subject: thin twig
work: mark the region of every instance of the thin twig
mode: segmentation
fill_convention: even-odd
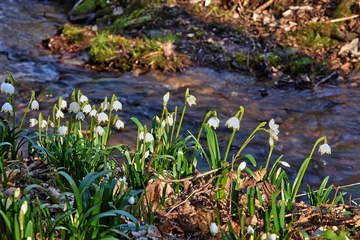
[[[268,1],[256,9],[254,12],[260,12],[265,9],[269,6],[274,2],[274,0],[270,0]]]
[[[350,184],[348,185],[338,186],[339,189],[345,188],[349,187],[356,186],[360,185],[360,181],[359,183]],[[305,196],[307,195],[307,193],[304,193],[296,195],[296,197]],[[313,192],[317,192],[320,190],[316,190]],[[326,189],[327,188],[323,189],[326,190]]]
[[[222,168],[218,168],[213,170],[200,174],[195,175],[197,176],[191,177],[180,179],[163,179],[159,178],[160,181],[163,182],[172,183],[179,182],[183,182],[189,180],[193,180],[198,179],[202,177],[204,177],[221,169]]]
[[[329,21],[332,23],[336,22],[345,21],[347,20],[356,18],[360,17],[360,15],[352,15],[352,16],[340,18],[334,19]]]
[[[336,74],[337,74],[336,70],[335,72],[332,72],[331,74],[324,78],[319,82],[315,84],[315,87],[317,87],[321,84],[325,82],[330,79],[330,78]]]

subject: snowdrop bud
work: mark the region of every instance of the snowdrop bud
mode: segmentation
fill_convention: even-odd
[[[34,100],[33,100],[31,104],[31,109],[34,110],[39,110],[39,105],[38,101]]]
[[[102,112],[97,115],[97,119],[99,123],[103,122],[107,122],[108,120],[108,115],[106,113]]]
[[[6,112],[12,113],[12,105],[10,103],[6,102],[7,103],[3,104],[1,111]]]
[[[100,136],[101,136],[105,133],[104,129],[100,126],[97,126],[95,130],[95,134],[96,133]]]
[[[60,118],[64,118],[64,114],[61,110],[57,110],[56,114],[55,115],[56,119]]]
[[[31,127],[33,127],[37,125],[38,124],[38,120],[34,118],[32,118],[29,120],[30,126]]]
[[[72,102],[71,104],[70,102],[69,108],[69,112],[72,113],[78,113],[80,111],[80,107],[78,103],[76,102]]]
[[[80,103],[83,103],[88,102],[88,98],[84,95],[81,95],[80,99]]]
[[[113,103],[113,107],[111,107],[117,111],[120,110],[122,110],[122,106],[121,102],[120,102],[117,100],[116,99]]]
[[[232,128],[238,130],[240,129],[240,122],[238,118],[236,117],[232,117],[226,121],[225,126],[228,126],[228,128]]]
[[[216,223],[212,222],[210,226],[210,232],[212,235],[216,235],[218,232],[218,227]]]
[[[170,113],[167,117],[166,122],[170,125],[168,126],[172,126],[174,121],[173,119],[173,115],[171,114]]]
[[[161,123],[161,126],[164,128],[166,125],[166,121],[164,119]]]
[[[16,188],[14,192],[14,196],[15,198],[19,198],[21,193],[21,192],[20,188]]]
[[[125,183],[126,183],[126,179],[127,181],[126,176],[122,176],[124,177],[120,180]]]
[[[170,94],[168,91],[163,97],[163,105],[166,105],[168,102],[170,95]]]
[[[290,167],[289,163],[284,161],[280,161],[280,165],[281,164],[284,166],[289,168]]]
[[[27,211],[28,209],[28,202],[26,201],[24,201],[21,206],[21,211],[24,215]]]
[[[135,203],[135,199],[132,195],[128,200],[128,202],[131,206],[132,205]]]
[[[242,161],[244,162],[241,162],[241,164],[239,166],[240,169],[243,170],[246,168],[246,162]]]
[[[193,95],[189,95],[186,100],[189,105],[189,106],[196,105],[196,99]]]

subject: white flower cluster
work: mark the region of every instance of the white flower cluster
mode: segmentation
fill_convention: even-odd
[[[14,90],[14,86],[11,83],[3,82],[0,87],[1,93],[9,94],[10,95],[14,94],[15,88]],[[8,102],[5,102],[0,110],[6,113],[12,113],[13,109],[12,105]]]
[[[95,133],[101,136],[105,133],[105,129],[100,124],[106,124],[110,121],[107,111],[112,112],[113,110],[117,111],[122,109],[122,104],[113,95],[112,104],[109,103],[106,97],[104,102],[98,107],[89,105],[89,100],[87,96],[83,95],[79,92],[78,95],[78,101],[73,101],[68,104],[64,99],[60,98],[57,105],[54,106],[54,114],[55,118],[54,121],[58,121],[60,124],[60,119],[65,118],[64,110],[69,111],[67,112],[74,115],[75,121],[84,121],[87,115],[91,118],[95,120],[96,124],[93,129]],[[124,128],[124,123],[116,113],[113,124],[117,129]],[[68,124],[60,125],[59,124],[58,131],[59,134],[64,136],[69,133]],[[39,104],[35,99],[31,103],[31,110],[39,110]],[[30,119],[30,127],[34,127],[39,124],[39,120],[34,118]],[[42,120],[41,124],[39,126],[40,128],[44,128],[48,126],[48,122],[46,120]]]

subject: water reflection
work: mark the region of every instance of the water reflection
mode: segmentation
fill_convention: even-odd
[[[80,89],[94,103],[102,102],[103,98],[114,93],[123,104],[123,110],[119,115],[126,123],[125,130],[115,131],[111,139],[112,145],[123,141],[132,145],[136,136],[135,125],[127,120],[134,116],[143,122],[149,124],[153,115],[161,114],[162,106],[162,97],[168,90],[171,94],[169,109],[183,105],[185,88],[190,88],[191,93],[197,97],[197,105],[188,108],[185,127],[195,134],[204,115],[210,110],[216,110],[221,121],[218,131],[220,145],[225,148],[231,131],[224,126],[225,121],[236,113],[241,104],[245,109],[245,115],[241,125],[241,130],[236,137],[232,149],[236,151],[256,126],[263,121],[269,121],[272,117],[280,126],[280,132],[273,159],[284,153],[283,160],[289,162],[292,166],[289,172],[293,177],[319,137],[326,135],[332,148],[332,156],[315,154],[305,179],[306,183],[317,187],[326,175],[338,186],[357,182],[360,171],[360,167],[358,163],[360,130],[359,121],[356,117],[360,110],[359,89],[342,86],[321,86],[311,91],[281,90],[267,86],[265,81],[259,81],[252,76],[229,73],[218,73],[209,69],[197,68],[189,69],[180,74],[176,73],[165,74],[161,72],[153,72],[138,76],[132,73],[117,75],[101,73],[93,73],[69,64],[75,62],[58,59],[39,47],[41,41],[49,34],[55,33],[58,27],[66,21],[63,9],[52,2],[29,0],[2,0],[0,4],[0,31],[8,33],[0,35],[0,79],[6,79],[6,71],[11,71],[18,82],[17,88],[20,98],[18,99],[20,111],[24,109],[30,95],[30,90],[36,90],[41,106],[41,110],[46,117],[58,96],[67,98],[73,88]],[[263,132],[257,134],[244,153],[252,153],[260,164],[264,165],[268,152],[268,135]],[[260,91],[263,87],[267,89],[268,95],[263,97]],[[201,170],[206,168],[206,163],[199,163]],[[29,117],[34,117],[39,113],[31,112]],[[5,96],[0,96],[0,102],[5,101]]]

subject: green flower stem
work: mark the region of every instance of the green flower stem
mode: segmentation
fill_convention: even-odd
[[[230,149],[232,143],[235,135],[238,130],[237,129],[233,129],[230,139],[228,143],[227,147],[223,161],[223,163],[224,165],[227,161],[228,156]]]
[[[282,154],[281,156],[277,158],[277,159],[272,166],[272,167],[269,172],[268,176],[270,177],[275,170],[276,167],[281,160],[283,156]]]
[[[117,99],[115,94],[113,94],[111,99],[110,106],[109,114],[108,118],[109,118],[107,125],[106,133],[105,137],[105,141],[104,146],[101,146],[105,149],[106,146],[111,134],[111,123],[113,108],[113,104]]]
[[[192,159],[191,158],[191,163],[193,163],[193,162],[195,158],[197,149],[198,149],[199,145],[200,138],[204,127],[204,124],[207,124],[207,122],[211,115],[216,114],[216,111],[209,111],[205,116],[202,123],[196,139],[196,143],[194,147]],[[193,165],[191,164],[191,172],[192,170]]]
[[[19,130],[21,130],[26,116],[30,108],[32,101],[35,100],[35,93],[33,90],[31,93],[31,97],[29,102],[26,108],[20,124],[19,126]],[[13,108],[14,110],[14,107]]]
[[[248,137],[244,142],[236,154],[234,159],[235,159],[240,156],[240,155],[245,148],[251,140],[255,137],[255,133],[260,130],[263,130],[263,128],[266,124],[266,122],[263,122],[259,124],[255,129]]]
[[[182,114],[180,119],[177,131],[175,140],[179,140],[178,139],[180,133],[180,131],[184,117],[186,110],[187,106],[186,105],[186,99],[184,105],[184,106],[182,110]]]
[[[267,171],[267,169],[269,165],[270,159],[274,148],[274,144],[272,145],[270,145],[270,147],[268,157],[266,163],[265,168]]]
[[[320,142],[324,141],[324,143],[327,143],[326,137],[324,136],[322,137],[321,137],[316,141],[308,158],[305,160],[300,168],[298,173],[293,184],[291,200],[291,202],[294,202],[299,189],[306,171],[308,167],[309,163],[312,158],[314,152],[317,146]]]
[[[174,134],[175,128],[177,117],[177,107],[176,105],[174,113],[174,117],[173,124],[170,137],[170,141],[167,143],[170,144],[166,147],[170,147],[170,146],[172,143],[173,136]],[[178,126],[178,133],[180,128],[181,128],[180,125],[182,121],[181,121]],[[175,141],[178,140],[177,135]]]

